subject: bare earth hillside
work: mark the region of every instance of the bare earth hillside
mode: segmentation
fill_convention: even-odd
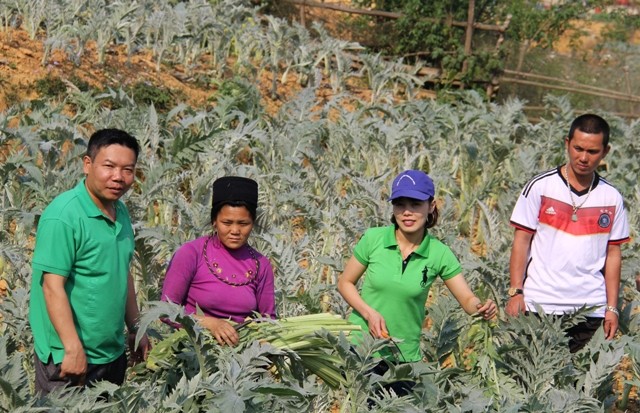
[[[215,81],[219,81],[221,76],[212,74],[206,64],[201,65],[188,77],[179,65],[169,67],[162,65],[160,71],[156,71],[156,62],[149,51],[140,51],[128,60],[123,46],[111,45],[104,64],[98,64],[94,44],[89,43],[79,65],[74,64],[62,51],[55,51],[50,59],[43,63],[43,42],[38,39],[30,39],[25,31],[18,29],[0,30],[0,110],[5,110],[9,107],[22,101],[40,98],[36,85],[38,81],[60,79],[66,81],[68,86],[83,83],[96,90],[125,88],[142,82],[167,90],[179,101],[194,107],[205,107],[212,104],[212,98],[217,90]],[[272,74],[265,70],[258,74],[259,82],[258,87],[262,96],[262,104],[268,114],[275,114],[280,107],[302,89],[294,75],[289,74],[284,85],[279,78],[277,94],[275,99],[270,96]],[[365,100],[369,99],[370,91],[359,82],[355,81],[347,85],[351,94]],[[326,87],[320,87],[318,93],[319,104],[330,98],[333,94],[327,80]],[[424,90],[424,96],[430,95]]]

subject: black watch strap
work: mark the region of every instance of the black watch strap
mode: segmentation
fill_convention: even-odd
[[[511,287],[508,291],[508,295],[511,297],[521,294],[523,294],[523,289]]]

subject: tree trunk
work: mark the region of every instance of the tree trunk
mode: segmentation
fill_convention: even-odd
[[[516,67],[516,71],[521,71],[524,61],[526,55],[528,51],[530,44],[530,40],[526,39],[528,40],[523,40],[520,44],[518,59],[517,65]]]
[[[467,75],[468,68],[469,64],[469,59],[472,53],[472,43],[474,26],[475,18],[475,0],[470,0],[468,7],[467,23],[465,35],[465,40],[464,49],[465,59],[463,63],[462,70],[463,76]],[[464,80],[461,84],[461,89],[465,88]]]

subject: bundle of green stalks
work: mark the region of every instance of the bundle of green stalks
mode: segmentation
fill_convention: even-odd
[[[234,325],[239,335],[239,346],[246,346],[255,341],[269,344],[277,349],[284,351],[307,369],[309,373],[314,374],[332,388],[336,388],[345,383],[340,367],[341,359],[332,353],[331,345],[327,340],[316,333],[324,330],[336,336],[342,333],[347,336],[354,330],[361,330],[360,326],[352,324],[338,315],[327,313],[322,313],[275,319],[253,319]],[[146,368],[156,371],[162,367],[169,367],[167,363],[176,348],[176,344],[190,339],[185,328],[181,328],[154,345],[147,359]],[[205,329],[203,332],[210,343],[216,341]],[[287,368],[281,365],[276,368]]]
[[[354,330],[361,330],[360,326],[354,325],[338,315],[327,313],[319,313],[259,322],[251,321],[238,325],[237,329],[240,336],[240,343],[249,343],[253,341],[266,342],[281,350],[293,351],[302,365],[311,373],[316,375],[332,388],[336,388],[345,383],[345,379],[341,373],[340,365],[341,359],[329,352],[329,343],[324,339],[316,335],[318,331],[325,330],[334,335],[342,333],[347,336]]]

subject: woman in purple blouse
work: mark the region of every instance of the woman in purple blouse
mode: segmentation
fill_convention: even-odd
[[[274,279],[272,267],[268,259],[253,248],[247,242],[256,218],[258,195],[258,184],[252,179],[230,176],[217,179],[213,184],[213,195],[211,217],[214,233],[183,244],[175,253],[168,267],[162,290],[162,299],[183,305],[187,313],[195,314],[197,305],[203,312],[205,316],[195,316],[202,325],[209,330],[220,344],[237,345],[239,335],[229,320],[239,324],[256,312],[275,319]]]

